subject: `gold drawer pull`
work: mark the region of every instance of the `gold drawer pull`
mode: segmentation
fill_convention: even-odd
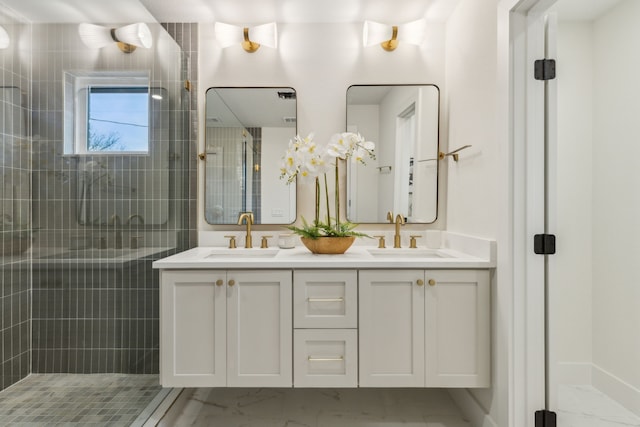
[[[418,279],[416,283],[417,283],[418,286],[422,286],[424,285],[424,281],[422,279]]]
[[[430,286],[434,286],[436,285],[436,281],[433,279],[429,279],[428,283]]]
[[[229,280],[228,284],[229,286],[233,286],[235,285],[235,281],[233,280]]]
[[[308,361],[312,362],[316,362],[318,361],[322,362],[339,361],[343,361],[344,357],[343,356],[335,357],[318,357],[308,356]]]
[[[340,297],[336,298],[307,298],[307,301],[310,302],[344,302],[344,298]]]
[[[222,279],[218,279],[216,282],[217,287],[218,286],[222,286],[223,285],[223,281]]]

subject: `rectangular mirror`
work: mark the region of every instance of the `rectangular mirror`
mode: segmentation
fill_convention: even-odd
[[[283,154],[289,142],[297,133],[297,120],[296,91],[289,87],[249,87],[235,88],[208,88],[206,96],[206,129],[205,144],[206,158],[205,181],[205,219],[210,224],[236,224],[240,213],[250,211],[254,213],[254,224],[292,224],[296,218],[296,185],[288,185],[280,179],[280,168]]]
[[[347,89],[347,131],[360,133],[376,143],[376,160],[366,165],[348,163],[347,176],[347,219],[356,223],[385,223],[388,211],[403,215],[408,223],[432,223],[437,219],[438,189],[439,117],[439,87],[426,83],[425,85],[354,85]]]

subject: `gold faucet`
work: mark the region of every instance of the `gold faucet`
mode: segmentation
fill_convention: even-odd
[[[131,225],[131,224],[134,219],[138,219],[140,225],[144,225],[144,220],[142,216],[138,214],[133,214],[129,216],[126,221],[126,225]]]
[[[404,217],[401,214],[397,214],[395,218],[395,227],[394,244],[394,248],[401,248],[401,240],[400,229],[401,225],[404,225],[405,223]]]
[[[252,212],[244,212],[240,214],[237,225],[242,225],[244,219],[246,222],[246,231],[245,248],[252,248],[251,226],[254,221],[254,217]]]
[[[114,213],[111,217],[108,224],[117,227],[115,230],[115,234],[114,249],[123,249],[122,235],[121,224],[121,220],[119,215]]]

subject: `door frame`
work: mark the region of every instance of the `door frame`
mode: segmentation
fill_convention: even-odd
[[[509,275],[513,285],[512,292],[510,344],[509,425],[534,427],[534,412],[547,408],[546,376],[545,257],[533,253],[533,235],[545,232],[545,163],[544,140],[545,136],[544,83],[533,78],[534,60],[545,58],[545,14],[557,0],[501,0],[498,9],[499,31],[507,31],[508,37],[499,38],[499,69],[510,85],[501,98],[499,111],[508,116],[508,133],[505,137],[509,148],[507,163],[510,182],[508,208],[511,221],[507,234],[511,259]]]

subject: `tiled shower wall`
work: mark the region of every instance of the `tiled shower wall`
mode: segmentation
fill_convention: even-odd
[[[40,227],[36,237],[33,265],[33,372],[97,373],[101,372],[158,373],[158,275],[151,267],[152,260],[195,245],[195,161],[195,143],[189,123],[191,105],[190,94],[184,90],[184,72],[188,70],[188,63],[179,47],[159,24],[150,24],[154,38],[154,46],[148,50],[140,48],[130,54],[121,53],[115,45],[98,50],[85,48],[78,36],[77,26],[60,24],[34,24],[33,73],[33,205],[34,226]],[[64,71],[98,71],[144,70],[149,72],[150,86],[165,88],[169,97],[168,113],[152,125],[152,129],[163,127],[169,131],[156,137],[150,156],[106,155],[88,157],[68,156],[63,153],[63,128],[65,103],[62,84]],[[106,212],[116,212],[125,197],[131,213],[141,213],[148,221],[126,220],[82,224],[78,213],[80,204],[84,201],[80,188],[83,178],[81,165],[91,161],[97,163],[115,190],[103,194],[93,193],[92,203],[102,206]],[[112,261],[115,239],[116,234],[122,235],[125,249],[129,247],[134,237],[145,247],[154,248],[149,255],[125,263]],[[152,222],[149,218],[156,212],[145,212],[145,204],[151,194],[167,211],[166,220]],[[161,176],[168,171],[168,185],[157,187],[151,177]],[[99,259],[89,262],[80,260],[89,250]],[[109,249],[98,249],[104,241]],[[137,177],[147,173],[145,181]]]
[[[9,33],[10,43],[8,48],[0,50],[0,203],[0,273],[1,277],[0,302],[0,391],[25,377],[30,371],[30,302],[31,274],[29,266],[29,254],[22,251],[28,248],[30,233],[30,149],[28,136],[29,116],[28,98],[31,78],[30,71],[30,57],[28,49],[31,35],[31,26],[22,22],[19,18],[0,8],[0,25]]]

